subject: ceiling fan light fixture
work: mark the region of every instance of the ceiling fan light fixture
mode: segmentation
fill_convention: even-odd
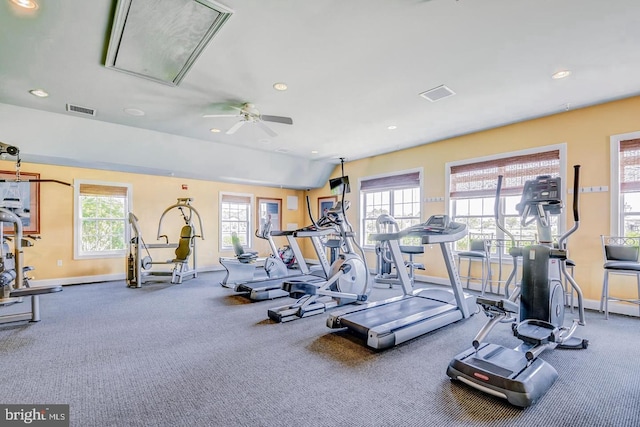
[[[288,88],[287,84],[283,82],[276,82],[278,83],[274,83],[273,88],[278,91],[286,91]]]

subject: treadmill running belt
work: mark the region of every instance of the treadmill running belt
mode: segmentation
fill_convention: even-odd
[[[431,299],[417,296],[413,296],[390,303],[373,307],[341,316],[340,322],[344,326],[360,334],[366,335],[370,329],[385,325],[390,330],[397,329],[424,319],[430,318],[445,312],[458,309],[455,305],[445,303]]]

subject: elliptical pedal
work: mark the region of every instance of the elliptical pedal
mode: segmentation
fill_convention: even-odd
[[[556,342],[560,332],[559,328],[550,323],[540,320],[530,319],[514,325],[513,328],[514,335],[525,342],[535,345],[542,345]]]

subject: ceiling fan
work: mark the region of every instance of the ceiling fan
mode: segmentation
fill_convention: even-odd
[[[254,104],[250,103],[244,103],[240,107],[232,106],[231,107],[239,112],[235,114],[209,114],[203,115],[204,118],[221,117],[239,117],[240,121],[227,130],[225,134],[233,134],[246,123],[254,123],[257,125],[269,135],[273,137],[278,135],[264,123],[264,121],[293,125],[293,120],[289,117],[266,115],[261,114]]]

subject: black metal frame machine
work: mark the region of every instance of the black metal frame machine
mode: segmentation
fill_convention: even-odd
[[[552,244],[550,220],[550,214],[559,215],[562,211],[562,188],[560,178],[541,176],[526,182],[521,201],[517,207],[523,225],[535,219],[539,234],[539,244],[520,248],[512,247],[512,256],[522,257],[523,273],[520,288],[507,299],[495,300],[484,298],[477,298],[489,320],[474,338],[472,347],[456,356],[450,363],[446,374],[453,380],[458,380],[488,394],[503,398],[515,406],[527,407],[533,404],[553,385],[559,373],[548,363],[538,357],[544,351],[557,348],[586,349],[589,341],[574,336],[578,325],[585,325],[582,292],[575,280],[566,271],[567,250],[565,245],[568,237],[578,229],[579,223],[578,197],[579,191],[579,164],[574,169],[573,208],[574,226],[559,238],[557,248]],[[523,342],[515,349],[484,342],[485,337],[497,324],[511,322],[512,333]],[[579,317],[569,326],[564,325],[565,298],[561,277],[566,279],[577,294]],[[496,211],[498,206],[502,179],[500,175],[496,197]]]

